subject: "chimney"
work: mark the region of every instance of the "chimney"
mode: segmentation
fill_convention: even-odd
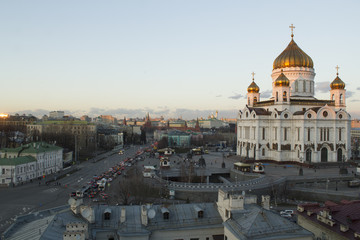
[[[267,210],[270,210],[270,196],[268,195],[262,195],[262,207]]]
[[[121,208],[121,213],[120,222],[123,223],[126,221],[126,208],[124,207]]]
[[[148,222],[147,211],[147,209],[145,205],[142,205],[141,208],[141,223],[145,226],[147,226]]]

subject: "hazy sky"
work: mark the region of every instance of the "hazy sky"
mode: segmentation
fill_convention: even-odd
[[[346,83],[348,111],[355,117],[360,117],[359,102],[360,83],[357,71],[359,67],[360,44],[360,1],[324,1],[265,1],[157,0],[99,1],[83,0],[70,1],[0,0],[0,77],[1,81],[0,112],[13,113],[32,113],[38,116],[53,110],[62,110],[75,116],[109,114],[121,117],[143,116],[150,111],[150,116],[179,117],[190,118],[205,117],[212,112],[219,111],[219,117],[235,118],[237,111],[245,106],[246,87],[251,83],[251,72],[256,72],[255,79],[261,90],[263,100],[270,97],[272,62],[286,47],[291,39],[289,25],[294,24],[294,40],[314,60],[316,90],[316,98],[329,99],[329,84],[336,76],[336,65],[340,66],[340,78]]]

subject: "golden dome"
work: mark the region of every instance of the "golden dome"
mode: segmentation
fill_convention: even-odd
[[[248,93],[259,93],[260,89],[256,83],[254,82],[254,78],[252,82],[250,85],[249,85],[247,89]]]
[[[345,83],[338,77],[338,73],[337,76],[331,83],[330,86],[332,90],[337,89],[344,89],[345,87]]]
[[[277,86],[283,86],[288,87],[290,83],[289,79],[285,76],[282,70],[281,69],[281,73],[277,78],[274,83],[276,87]]]
[[[285,68],[290,67],[304,67],[313,68],[313,62],[311,58],[303,51],[300,49],[293,39],[292,39],[288,46],[287,47],[275,60],[273,64],[273,69]]]

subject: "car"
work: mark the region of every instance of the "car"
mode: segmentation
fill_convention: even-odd
[[[292,215],[290,214],[284,213],[279,215],[282,217],[288,218],[292,218]]]
[[[292,210],[283,210],[285,211],[280,211],[280,215],[283,214],[288,214],[293,215],[294,213],[294,211]]]

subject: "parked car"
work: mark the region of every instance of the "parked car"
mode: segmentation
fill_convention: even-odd
[[[283,213],[279,215],[282,217],[289,218],[293,217],[292,216],[291,214]]]
[[[294,211],[292,210],[283,210],[285,211],[280,211],[280,215],[285,214],[293,215],[294,213]]]

